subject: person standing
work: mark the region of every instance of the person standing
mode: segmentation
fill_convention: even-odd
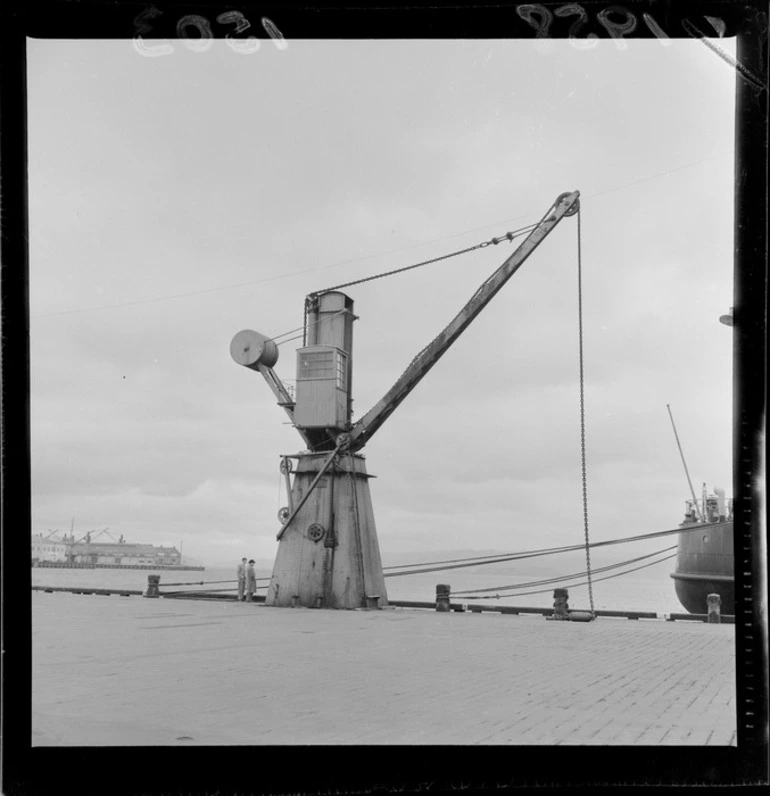
[[[246,567],[247,558],[243,557],[237,568],[238,588],[238,601],[242,601],[245,599],[244,594],[246,586],[246,574],[247,565]]]
[[[252,602],[256,591],[256,574],[254,568],[255,561],[253,560],[249,560],[246,574],[247,586],[247,600]]]

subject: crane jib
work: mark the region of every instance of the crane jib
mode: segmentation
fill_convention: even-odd
[[[504,262],[479,288],[473,296],[448,325],[417,355],[394,385],[378,403],[354,424],[349,434],[347,445],[348,449],[354,451],[361,448],[462,333],[564,216],[573,215],[578,211],[579,191],[560,195],[544,217],[520,245]]]

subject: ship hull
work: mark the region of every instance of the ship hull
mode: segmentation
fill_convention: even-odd
[[[733,522],[723,522],[715,525],[699,527],[685,526],[679,535],[676,571],[670,576],[674,579],[677,598],[687,611],[694,614],[707,614],[707,598],[709,594],[719,594],[721,601],[721,614],[735,615]]]

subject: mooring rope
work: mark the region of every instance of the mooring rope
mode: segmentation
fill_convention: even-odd
[[[214,581],[203,581],[187,582],[165,583],[162,585],[165,587],[170,586],[193,585],[206,585],[210,584],[233,583],[233,582],[237,583],[237,580],[228,579],[230,580]]]
[[[388,566],[382,570],[400,569],[405,571],[393,572],[384,572],[384,577],[391,577],[486,565],[568,552],[573,552],[584,548],[583,544],[539,549],[514,553],[483,556],[471,558]],[[646,540],[676,534],[702,531],[712,527],[716,527],[724,523],[717,522],[706,524],[700,524],[610,540],[590,543],[590,547],[594,548]],[[413,567],[421,567],[418,569],[408,569]],[[440,566],[431,566],[436,563]]]
[[[193,591],[195,590],[186,590],[167,592],[162,591],[159,593],[163,596],[190,594],[199,594],[203,595],[211,593],[226,592],[232,592],[236,591],[236,587],[231,588],[209,589]],[[263,586],[256,586],[256,590],[264,589],[268,589],[268,584]]]
[[[462,598],[467,600],[478,599],[503,599],[549,593],[553,592],[553,588],[504,595],[467,596]],[[612,579],[659,564],[676,557],[677,553],[673,553],[659,560],[642,565],[634,568],[600,578],[594,579],[597,581]],[[565,587],[572,588],[578,588],[582,586],[587,585],[588,581],[584,581],[580,583],[566,584]]]
[[[567,581],[586,576],[587,570],[574,573],[516,584],[511,584],[472,589],[467,589],[453,592],[453,594],[470,594],[495,591],[504,591],[514,589],[528,588]],[[673,545],[660,550],[630,559],[596,568],[595,572],[605,572],[640,562],[675,550],[677,546]]]

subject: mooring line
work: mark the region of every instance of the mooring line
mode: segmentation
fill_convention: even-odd
[[[547,589],[503,595],[467,596],[462,599],[500,599],[515,598],[539,594],[551,593],[553,588]],[[598,581],[616,578],[648,567],[653,566],[676,557],[676,552],[670,555],[657,561],[652,562],[618,573],[594,579]],[[568,584],[564,588],[576,588],[587,585],[588,581],[584,581],[580,583]]]
[[[456,595],[460,593],[464,595],[483,592],[502,591],[513,589],[528,588],[561,582],[587,576],[587,570],[560,576],[515,584],[509,584],[497,586],[463,590],[452,592]],[[623,561],[610,564],[597,568],[594,572],[605,572],[639,562],[675,550],[677,546],[673,545],[664,549]]]
[[[383,566],[383,570],[406,569],[412,567],[427,567],[437,564],[453,564],[457,562],[465,562],[453,567],[445,567],[439,566],[435,568],[394,573],[400,575],[415,574],[426,571],[440,571],[444,569],[477,566],[504,562],[567,552],[573,552],[584,548],[583,544],[549,548],[544,548],[513,553],[482,556],[472,558],[454,559],[430,562],[420,562],[413,564]],[[694,525],[611,540],[590,543],[590,547],[593,548],[646,540],[674,534],[695,532],[722,525],[721,521]],[[393,574],[387,573],[386,577]]]

